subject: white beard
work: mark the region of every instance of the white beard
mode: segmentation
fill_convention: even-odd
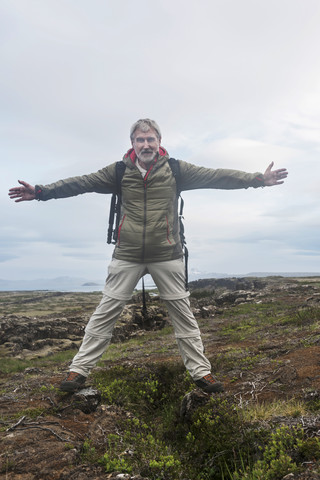
[[[143,162],[143,163],[148,165],[152,163],[156,157],[157,153],[158,152],[144,152],[146,153],[140,152],[138,159]]]

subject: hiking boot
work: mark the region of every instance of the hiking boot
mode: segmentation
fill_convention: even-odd
[[[60,390],[67,392],[74,392],[80,389],[84,384],[86,380],[86,377],[78,373],[70,371],[68,375],[61,383],[59,387]]]
[[[223,392],[224,388],[222,383],[217,381],[211,374],[208,374],[200,379],[195,381],[195,384],[203,390],[208,393],[212,393]]]

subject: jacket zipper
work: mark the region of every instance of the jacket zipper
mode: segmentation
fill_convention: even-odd
[[[154,163],[153,163],[145,175],[144,179],[144,213],[143,228],[142,247],[142,254],[141,259],[143,263],[145,259],[145,241],[146,235],[147,215],[147,180],[150,173],[154,165]]]
[[[147,207],[147,193],[146,184],[144,184],[144,213],[143,228],[142,247],[142,259],[141,257],[142,262],[144,262],[145,254],[145,241],[146,233]]]

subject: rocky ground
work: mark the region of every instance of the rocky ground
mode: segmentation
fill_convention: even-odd
[[[142,480],[143,476],[119,472],[106,473],[100,465],[83,456],[84,444],[94,446],[97,451],[105,449],[104,438],[111,433],[117,434],[118,419],[131,414],[117,405],[103,403],[99,392],[88,382],[88,388],[76,395],[64,394],[56,390],[67,369],[68,362],[65,358],[57,363],[41,362],[78,347],[88,318],[101,297],[100,293],[0,292],[0,440],[0,478],[11,480],[133,479]],[[240,406],[255,402],[261,404],[276,400],[287,401],[294,397],[319,402],[319,410],[312,414],[286,416],[273,414],[273,424],[301,424],[311,437],[320,437],[320,279],[315,277],[307,278],[285,278],[273,277],[198,281],[191,284],[193,310],[199,321],[207,354],[225,384],[225,397],[234,399]],[[111,356],[99,364],[97,371],[121,364],[134,367],[181,362],[164,307],[156,296],[149,297],[147,319],[142,316],[140,299],[137,295],[126,308],[116,328],[111,352],[127,344],[121,357]],[[303,472],[286,477],[286,479],[320,479],[319,466],[316,461],[307,463]],[[203,394],[196,389],[184,399],[181,408],[185,419],[203,398]],[[269,324],[259,322],[255,307],[268,305]],[[8,358],[11,363],[17,360],[23,365],[22,371],[8,372]],[[295,318],[295,323],[286,324],[286,312]],[[241,315],[242,320],[241,329],[236,327]],[[156,334],[163,329],[169,333],[165,335]],[[277,308],[282,305],[280,322]]]

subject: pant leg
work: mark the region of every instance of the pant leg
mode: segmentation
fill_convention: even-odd
[[[114,326],[128,300],[131,298],[133,290],[141,277],[145,271],[144,265],[127,262],[112,260],[108,270],[108,276],[106,283],[102,300],[86,326],[84,339],[77,354],[74,358],[69,369],[88,377],[91,370],[99,360],[105,351],[111,340]]]
[[[164,300],[168,310],[169,315],[173,325],[176,339],[181,356],[185,366],[194,380],[199,379],[211,372],[211,364],[204,354],[204,350],[199,328],[196,320],[191,312],[189,300],[186,298],[173,300]]]
[[[85,329],[85,335],[79,350],[72,362],[72,363],[69,369],[87,377],[92,369],[97,363],[107,348],[111,340],[114,326],[122,311],[127,301],[112,298],[104,295],[98,307],[91,317]]]
[[[164,301],[167,307],[169,315],[173,325],[178,346],[181,355],[185,366],[194,380],[201,378],[211,372],[211,365],[205,355],[198,324],[191,310],[188,297],[190,294],[185,288],[185,269],[183,259],[173,260],[173,261],[148,264],[148,270],[158,288],[160,296]]]

